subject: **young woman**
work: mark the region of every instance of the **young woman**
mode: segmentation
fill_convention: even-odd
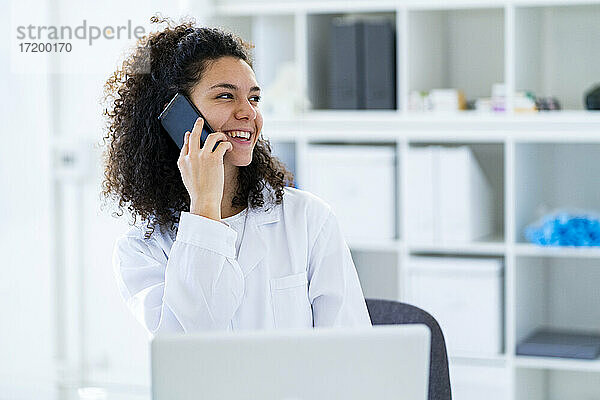
[[[125,204],[133,216],[133,228],[117,239],[113,256],[114,271],[121,294],[136,317],[152,336],[164,332],[288,328],[331,326],[371,326],[370,319],[354,265],[334,214],[327,204],[310,193],[290,187],[293,177],[272,154],[270,144],[261,134],[263,122],[259,106],[260,92],[253,70],[249,45],[235,35],[218,29],[194,27],[192,21],[152,33],[140,40],[135,50],[109,79],[105,88],[110,107],[105,112],[109,119],[105,160],[104,196],[117,199],[120,212]],[[186,132],[184,146],[180,151],[157,119],[165,104],[178,92],[187,95],[215,131],[200,148],[200,136],[204,121],[198,118],[191,132]],[[146,224],[135,224],[137,214]],[[153,22],[165,22],[153,16]]]

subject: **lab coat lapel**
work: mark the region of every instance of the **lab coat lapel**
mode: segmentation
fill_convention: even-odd
[[[267,224],[279,221],[281,210],[281,205],[273,205],[271,209],[267,211],[260,209],[253,209],[249,207],[245,230],[238,256],[238,262],[245,276],[249,275],[258,264],[266,255],[268,249],[266,237],[262,227]]]

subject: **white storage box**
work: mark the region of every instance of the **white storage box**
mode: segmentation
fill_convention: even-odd
[[[308,159],[306,189],[318,196],[331,205],[340,223],[341,228],[347,240],[390,240],[396,238],[395,175],[395,148],[390,146],[347,145],[309,145],[307,151]]]
[[[412,147],[407,154],[408,173],[407,178],[407,220],[408,226],[407,237],[411,243],[434,243],[440,241],[440,232],[439,225],[440,219],[438,202],[439,196],[439,146]]]
[[[407,207],[408,225],[407,240],[412,243],[446,243],[469,242],[492,234],[494,230],[493,189],[469,146],[450,147],[428,146],[410,148],[408,156]]]
[[[408,302],[422,308],[436,318],[442,329],[450,355],[479,356],[497,355],[502,352],[503,342],[503,263],[502,259],[486,258],[470,258],[414,256],[409,259],[409,279]]]
[[[475,240],[492,234],[494,228],[493,199],[492,188],[469,146],[465,146],[450,148],[441,148],[440,153],[439,168],[440,196],[439,200],[440,208],[440,226],[442,242],[462,242]]]

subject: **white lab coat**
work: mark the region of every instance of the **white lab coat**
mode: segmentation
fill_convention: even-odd
[[[149,238],[144,240],[145,224],[134,226],[116,241],[113,256],[113,266],[120,293],[135,316],[152,336],[163,332],[192,332],[214,330],[301,328],[328,326],[370,326],[371,323],[355,267],[335,216],[329,205],[311,193],[293,188],[284,188],[283,204],[273,205],[270,211],[249,209],[245,231],[237,259],[235,247],[237,232],[224,223],[186,212],[181,212],[177,234],[166,232],[162,235],[158,226]]]

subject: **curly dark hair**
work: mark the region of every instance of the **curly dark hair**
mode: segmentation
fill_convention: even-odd
[[[109,77],[104,86],[104,101],[108,106],[102,114],[107,117],[107,133],[103,138],[106,148],[103,153],[104,175],[101,194],[105,199],[112,198],[118,200],[118,212],[112,216],[121,217],[125,205],[133,218],[131,225],[135,225],[137,216],[147,221],[147,238],[154,230],[155,223],[159,225],[162,233],[169,226],[175,233],[181,210],[189,210],[190,199],[177,165],[180,150],[170,138],[157,118],[165,104],[178,92],[190,95],[191,90],[203,75],[210,62],[225,56],[232,56],[245,61],[252,69],[251,45],[233,33],[221,28],[196,27],[193,19],[188,18],[175,27],[169,18],[151,17],[151,23],[167,23],[167,27],[160,31],[151,33],[140,39],[118,69]],[[237,190],[231,202],[234,207],[250,205],[253,209],[267,206],[262,194],[265,187],[275,194],[275,204],[281,204],[285,186],[293,186],[293,175],[271,152],[270,140],[262,138],[262,133],[255,146],[251,163],[247,166],[239,167]]]

